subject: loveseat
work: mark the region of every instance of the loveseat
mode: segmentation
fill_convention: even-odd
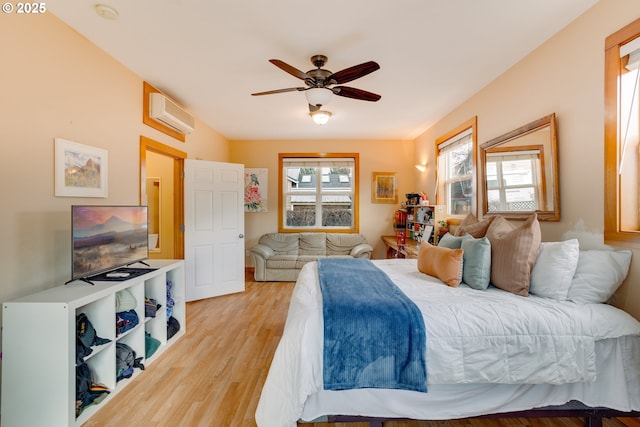
[[[295,281],[301,268],[308,262],[327,257],[345,257],[370,258],[373,249],[362,234],[345,233],[304,232],[302,233],[269,233],[262,236],[257,245],[251,248],[251,255],[255,269],[254,274],[255,281]]]

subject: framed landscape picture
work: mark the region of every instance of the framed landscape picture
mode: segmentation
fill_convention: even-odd
[[[55,196],[66,197],[107,197],[107,180],[108,154],[106,150],[77,143],[59,138],[55,138]]]
[[[372,203],[391,203],[395,204],[398,203],[397,174],[396,172],[373,172],[372,189]]]

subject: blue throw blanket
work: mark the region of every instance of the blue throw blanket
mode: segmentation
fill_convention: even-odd
[[[367,259],[336,259],[329,258],[318,260],[318,272],[323,301],[324,329],[324,389],[329,390],[339,390],[359,388],[375,388],[402,389],[426,392],[426,334],[423,318],[418,308],[389,278],[386,274]]]

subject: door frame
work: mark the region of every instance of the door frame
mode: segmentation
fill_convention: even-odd
[[[150,151],[173,159],[173,169],[174,191],[173,203],[174,217],[174,259],[184,259],[184,161],[187,157],[187,153],[153,140],[144,136],[140,136],[140,172],[139,176],[140,194],[140,204],[147,200],[146,189],[146,152]]]

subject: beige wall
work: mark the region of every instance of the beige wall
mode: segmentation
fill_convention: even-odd
[[[389,204],[371,204],[371,181],[373,172],[398,172],[399,202],[403,199],[405,193],[422,190],[413,187],[413,174],[416,170],[413,166],[413,141],[389,140],[306,140],[302,141],[232,141],[230,149],[231,162],[242,163],[248,168],[268,168],[268,213],[245,213],[245,221],[246,249],[255,245],[262,234],[270,232],[278,232],[278,153],[320,153],[324,152],[347,153],[359,153],[360,165],[359,183],[360,195],[360,231],[374,248],[373,258],[385,258],[385,251],[381,239],[381,235],[393,233],[392,220],[397,205]],[[247,258],[247,265],[251,265],[251,260]]]
[[[543,240],[556,240],[582,223],[588,233],[603,232],[603,38],[640,16],[640,3],[635,0],[601,0],[594,8],[424,133],[414,141],[228,141],[198,120],[195,131],[184,144],[141,123],[142,80],[49,13],[26,18],[16,15],[3,16],[0,34],[3,42],[0,101],[0,134],[4,152],[0,159],[2,183],[0,222],[2,228],[0,301],[57,285],[70,277],[70,204],[124,204],[139,202],[138,136],[143,135],[188,153],[189,158],[240,163],[248,167],[269,168],[269,212],[245,214],[246,247],[252,246],[263,233],[277,231],[277,153],[282,152],[360,152],[360,230],[375,247],[374,258],[385,256],[379,236],[392,232],[391,221],[396,205],[371,204],[371,176],[373,171],[397,171],[399,175],[399,194],[424,190],[432,197],[434,177],[434,139],[477,114],[480,143],[555,111],[558,118],[562,222],[542,224]],[[53,182],[53,141],[55,136],[109,150],[109,196],[105,199],[55,198]],[[631,274],[614,302],[640,319],[640,253],[634,252]],[[428,173],[420,174],[412,165],[428,162]]]
[[[636,0],[601,0],[594,7],[557,35],[452,112],[416,140],[416,159],[433,161],[435,139],[474,115],[478,115],[478,140],[480,144],[527,123],[553,112],[557,113],[561,208],[561,221],[557,223],[542,223],[543,241],[561,240],[565,232],[576,229],[598,238],[601,245],[604,219],[604,163],[603,159],[604,109],[604,39],[620,28],[640,17],[640,3]],[[640,319],[640,251],[635,250],[630,274],[613,302]],[[423,180],[416,175],[416,188],[426,180],[432,181],[435,172],[431,167]]]
[[[228,141],[198,120],[195,132],[183,143],[142,124],[142,78],[134,74],[49,13],[34,16],[6,15],[1,16],[0,37],[3,41],[2,54],[0,104],[2,154],[0,158],[1,195],[0,224],[2,237],[0,245],[0,300],[6,300],[61,284],[70,278],[70,205],[75,204],[137,204],[139,200],[139,137],[143,135],[188,153],[188,157],[219,161],[229,161]],[[108,198],[71,198],[54,196],[54,141],[57,137],[108,150]]]

